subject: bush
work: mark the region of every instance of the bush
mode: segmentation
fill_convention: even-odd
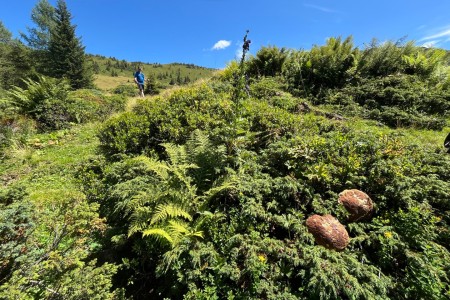
[[[113,89],[113,93],[129,97],[133,97],[136,96],[137,92],[137,88],[135,85],[127,84],[122,84]]]
[[[282,91],[284,86],[281,82],[281,78],[265,77],[254,81],[250,86],[250,93],[252,97],[258,98],[262,98],[268,100],[274,97],[283,95]]]
[[[301,51],[295,52],[287,58],[283,68],[283,74],[288,84],[289,90],[293,93],[299,95],[313,93],[311,94],[316,95],[325,89],[342,87],[353,79],[358,60],[359,50],[353,47],[352,37],[349,37],[344,40],[340,38],[329,38],[325,46],[314,46],[309,52],[305,51]]]
[[[70,113],[76,117],[76,123],[84,123],[90,121],[104,120],[109,116],[114,113],[123,111],[125,109],[127,98],[122,95],[104,95],[101,91],[96,90],[80,89],[82,90],[77,90],[70,93],[68,99],[68,109]]]
[[[230,120],[230,104],[228,100],[213,96],[212,89],[205,84],[199,86],[175,91],[166,99],[159,98],[147,99],[138,102],[132,112],[108,120],[99,134],[101,147],[107,155],[111,155],[120,153],[137,154],[146,149],[153,149],[159,153],[163,153],[162,143],[170,142],[179,144],[186,142],[191,132],[197,129],[212,131]],[[220,139],[220,135],[215,137]]]
[[[126,113],[111,118],[104,123],[98,135],[101,145],[100,147],[103,153],[110,156],[115,154],[122,153],[126,154],[131,153],[137,154],[142,152],[149,144],[150,124],[146,116],[141,116],[131,112],[124,112]]]
[[[82,123],[97,120],[102,120],[113,112],[122,111],[125,107],[126,99],[121,96],[106,96],[95,90],[80,90],[69,92],[70,88],[66,81],[40,77],[37,82],[30,79],[25,80],[27,87],[26,89],[16,87],[9,93],[10,97],[9,106],[18,108],[18,112],[31,117],[37,121],[38,127],[42,130],[55,130],[69,127],[71,123]]]
[[[438,130],[442,130],[446,126],[446,122],[445,118],[436,116],[430,116],[423,114],[413,113],[409,113],[400,109],[393,107],[383,107],[381,113],[377,114],[371,114],[372,118],[377,119],[387,125],[391,127],[412,127],[422,129]]]
[[[275,46],[270,46],[268,47],[262,47],[257,53],[255,57],[252,57],[248,60],[247,65],[248,75],[256,77],[263,76],[276,76],[281,74],[283,65],[285,61],[289,54],[289,51],[285,48],[280,49]]]
[[[438,129],[447,114],[439,110],[448,108],[448,92],[419,76],[402,74],[368,79],[357,78],[354,65],[348,70],[350,44],[333,41],[325,49],[315,49],[316,61],[319,65],[318,84],[311,90],[316,98],[298,99],[285,92],[278,78],[251,78],[251,97],[239,97],[239,107],[230,101],[245,88],[232,85],[237,65],[232,64],[209,83],[175,91],[167,96],[139,101],[132,112],[113,117],[100,132],[101,145],[108,155],[118,154],[119,161],[94,161],[80,171],[88,198],[97,200],[111,230],[105,242],[104,258],[122,262],[124,266],[115,282],[126,289],[129,296],[139,297],[205,299],[447,299],[450,291],[449,174],[450,158],[434,144],[440,133],[430,134],[430,141],[420,141],[429,132],[397,130],[369,125],[376,123],[329,119],[327,114],[309,104],[315,102],[330,110],[336,107],[389,123]],[[304,223],[311,214],[332,214],[345,226],[351,238],[348,247],[339,253],[317,245]],[[375,208],[370,219],[353,222],[338,200],[340,191],[355,188],[362,190],[372,198]],[[288,83],[290,88],[301,90],[304,86],[290,85],[296,81],[302,83],[301,67],[308,68],[308,61],[290,61]],[[346,83],[329,76],[345,72]],[[305,110],[313,113],[297,114],[303,101]],[[328,74],[325,66],[330,63],[334,64]],[[294,55],[312,58],[305,53]],[[197,132],[198,127],[210,136]],[[182,202],[182,206],[168,205]],[[136,157],[123,157],[144,153]]]
[[[317,98],[317,103],[324,104],[330,104],[339,106],[338,110],[346,115],[349,115],[348,111],[356,104],[360,106],[360,111],[359,116],[367,117],[376,120],[381,121],[391,127],[406,127],[413,126],[417,128],[426,128],[440,130],[446,125],[445,119],[450,109],[450,91],[436,87],[430,82],[413,75],[399,74],[385,77],[361,79],[357,85],[348,85],[341,89],[334,90],[330,90],[327,96]]]

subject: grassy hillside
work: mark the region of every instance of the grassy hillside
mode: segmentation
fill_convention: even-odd
[[[95,74],[97,75],[94,75],[94,82],[95,86],[103,90],[112,90],[119,86],[124,85],[131,85],[135,87],[134,85],[133,76],[112,76],[99,74]]]
[[[215,70],[198,66],[191,64],[172,63],[170,64],[148,63],[140,62],[128,62],[124,60],[119,60],[112,57],[108,58],[100,55],[88,55],[88,59],[92,65],[96,78],[95,83],[101,88],[113,88],[120,84],[125,84],[129,82],[133,82],[133,75],[138,66],[142,66],[143,71],[147,78],[152,77],[160,84],[164,86],[177,85],[184,85],[202,78],[210,77]],[[107,82],[105,82],[105,78],[109,78]]]

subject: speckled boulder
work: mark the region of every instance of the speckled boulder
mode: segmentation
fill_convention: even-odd
[[[340,251],[346,248],[349,242],[349,237],[348,233],[345,228],[336,218],[331,215],[326,215],[322,216],[318,215],[311,215],[306,221],[306,225],[310,233],[312,233],[315,239],[316,243],[330,249],[332,249]]]
[[[342,204],[349,213],[349,221],[357,221],[369,218],[372,214],[373,210],[373,203],[369,196],[365,193],[359,190],[355,189],[351,189],[349,190],[345,190],[339,194],[338,202]]]

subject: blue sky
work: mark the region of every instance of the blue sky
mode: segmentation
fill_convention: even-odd
[[[250,53],[254,54],[263,46],[273,45],[295,49],[309,49],[313,45],[323,45],[328,37],[346,36],[353,35],[355,45],[362,48],[374,38],[382,42],[388,40],[395,41],[402,38],[415,41],[417,45],[427,45],[446,49],[450,49],[450,0],[444,0],[380,0],[376,1],[322,0],[279,0],[275,1],[261,0],[193,0],[189,1],[173,0],[143,0],[139,1],[119,0],[66,0],[67,5],[73,16],[72,23],[77,25],[76,33],[81,39],[87,53],[111,56],[129,61],[168,63],[172,62],[191,63],[206,67],[221,68],[236,57],[246,30],[250,30],[249,37],[251,41]],[[26,28],[35,26],[31,21],[31,11],[38,0],[1,0],[0,19],[16,38],[19,32],[27,32]],[[54,6],[57,0],[49,0]]]

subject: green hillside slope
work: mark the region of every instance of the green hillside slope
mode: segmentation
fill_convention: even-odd
[[[130,82],[133,83],[133,75],[139,65],[142,67],[143,71],[147,78],[151,77],[164,87],[172,85],[184,85],[200,79],[210,77],[215,70],[198,66],[191,64],[174,63],[166,64],[153,63],[133,62],[129,62],[111,57],[108,58],[100,55],[87,55],[97,79],[96,83],[102,88],[107,88],[116,87],[117,83],[122,84]],[[108,77],[112,77],[109,84],[104,80]]]

